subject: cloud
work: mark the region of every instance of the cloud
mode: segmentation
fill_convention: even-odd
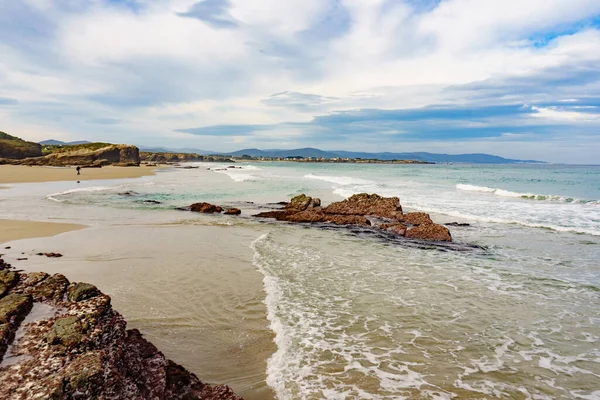
[[[234,28],[238,26],[238,22],[232,17],[229,10],[231,7],[231,1],[227,0],[203,0],[190,6],[189,11],[177,13],[178,16],[193,18],[203,21],[216,28]]]
[[[269,106],[286,107],[294,109],[301,112],[313,111],[317,111],[326,104],[334,103],[340,99],[333,97],[327,97],[315,94],[309,94],[286,91],[272,95],[265,99],[261,100],[261,103]]]
[[[0,97],[0,106],[7,105],[15,105],[19,102],[17,100],[12,98],[8,98]]]
[[[600,85],[600,3],[596,0],[397,0],[288,0],[203,0],[120,0],[98,1],[25,0],[4,3],[0,19],[0,33],[2,106],[0,114],[1,128],[26,137],[51,132],[66,139],[113,140],[205,148],[203,141],[223,137],[213,149],[235,149],[236,141],[258,147],[308,145],[331,146],[336,148],[437,146],[440,142],[467,152],[488,144],[488,152],[495,152],[496,144],[519,140],[521,150],[533,152],[559,142],[570,149],[565,154],[585,153],[599,143],[598,116]],[[92,128],[103,123],[102,131]]]

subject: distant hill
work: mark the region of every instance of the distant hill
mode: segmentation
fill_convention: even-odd
[[[39,142],[39,144],[44,145],[75,145],[91,143],[88,141],[79,141],[65,142],[57,140],[51,139]]]
[[[190,148],[178,148],[172,149],[174,148],[154,147],[150,147],[141,145],[137,147],[143,152],[162,153],[176,153],[180,154],[185,153],[193,153],[201,155],[220,154],[219,152],[209,151],[200,149]]]
[[[3,132],[0,132],[0,158],[15,159],[21,159],[29,157],[38,157],[42,155],[41,147],[38,143],[29,142]]]
[[[502,157],[486,154],[477,153],[475,154],[461,154],[455,155],[430,153],[426,152],[398,153],[385,152],[381,153],[354,152],[344,151],[325,151],[313,148],[306,148],[290,150],[262,150],[254,148],[240,150],[226,154],[239,157],[246,155],[253,157],[279,157],[284,158],[288,157],[345,158],[353,158],[387,160],[415,160],[428,162],[445,163],[455,162],[460,163],[500,164],[523,163],[543,163],[543,161],[507,159]]]

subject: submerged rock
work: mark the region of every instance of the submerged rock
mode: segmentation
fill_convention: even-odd
[[[321,207],[321,201],[302,194],[293,198],[290,202],[285,205],[284,209],[259,213],[253,216],[261,218],[273,218],[279,221],[283,221],[299,223],[319,223],[354,226],[370,227],[377,230],[382,230],[395,235],[415,239],[438,241],[453,241],[448,229],[432,222],[429,214],[421,212],[403,213],[398,197],[383,197],[376,194],[363,194],[354,195],[347,199],[339,202],[335,202],[325,207]]]
[[[37,398],[52,399],[87,399],[91,398],[130,399],[240,399],[229,387],[221,385],[214,386],[205,384],[184,368],[169,360],[136,329],[127,330],[124,318],[111,307],[110,297],[100,292],[95,286],[84,283],[71,283],[61,274],[32,273],[28,274],[2,270],[3,283],[9,282],[7,292],[0,295],[0,399],[23,399]]]
[[[438,224],[430,223],[425,223],[411,228],[407,230],[405,236],[408,238],[428,240],[443,241],[452,241],[452,238],[448,228]]]
[[[228,208],[224,213],[224,214],[229,215],[239,215],[241,214],[241,210],[237,208]]]
[[[220,213],[224,210],[219,206],[213,205],[209,203],[203,202],[199,203],[192,204],[189,208],[189,210],[193,212],[208,213]]]

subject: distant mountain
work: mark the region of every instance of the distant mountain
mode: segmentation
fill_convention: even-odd
[[[137,147],[141,150],[139,151],[158,153],[195,153],[201,155],[220,154],[219,152],[209,151],[200,149],[190,148],[180,148],[172,149],[174,148],[154,147],[150,147],[141,145]]]
[[[495,164],[530,163],[545,163],[541,161],[509,159],[493,155],[479,153],[471,154],[460,154],[456,155],[421,152],[391,153],[392,152],[375,153],[340,151],[325,151],[313,148],[306,148],[290,150],[280,150],[276,149],[268,150],[262,150],[254,148],[246,149],[226,154],[234,156],[240,156],[247,155],[253,157],[277,157],[286,158],[286,157],[347,158],[375,159],[382,160],[414,160],[441,163],[462,163]]]
[[[262,150],[253,148],[251,149],[245,149],[234,152],[228,153],[228,155],[237,156],[239,157],[245,155],[253,157],[279,157],[283,158],[288,157],[302,157],[329,158],[340,157],[334,153],[314,148],[306,148],[290,150]]]
[[[92,142],[86,141],[79,141],[65,142],[57,140],[51,139],[39,142],[39,144],[44,145],[75,145],[91,143]]]

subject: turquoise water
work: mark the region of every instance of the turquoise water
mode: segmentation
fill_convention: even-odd
[[[172,170],[144,180],[121,182],[32,186],[27,198],[15,191],[3,194],[4,217],[43,216],[72,222],[85,221],[100,225],[121,224],[185,226],[187,232],[203,225],[222,226],[233,240],[239,236],[253,239],[248,251],[253,256],[245,261],[262,279],[262,284],[248,289],[264,295],[264,309],[251,311],[265,314],[277,346],[266,363],[265,380],[279,399],[352,398],[378,399],[405,398],[446,399],[453,398],[600,399],[600,201],[600,166],[514,165],[378,165],[274,163],[251,163],[229,170],[226,165],[200,164],[198,170]],[[362,191],[400,197],[404,209],[427,211],[438,223],[463,222],[471,226],[450,228],[455,242],[481,246],[474,251],[444,251],[417,248],[345,230],[330,230],[256,221],[248,216],[301,192],[321,198],[326,204]],[[240,218],[191,214],[173,209],[201,200],[240,208],[244,211]],[[194,236],[181,235],[179,248],[193,247]],[[214,265],[227,264],[226,252],[215,252]],[[222,233],[215,248],[229,246]],[[233,308],[239,320],[252,317]],[[177,331],[173,328],[171,342],[176,343]],[[184,261],[188,255],[182,251],[177,257]]]

